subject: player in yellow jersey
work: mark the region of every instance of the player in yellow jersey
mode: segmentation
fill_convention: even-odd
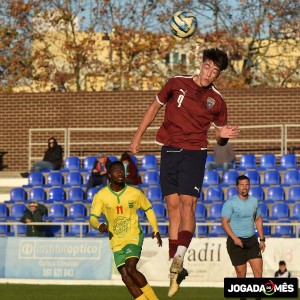
[[[121,161],[115,161],[110,164],[108,172],[108,176],[110,183],[95,195],[92,204],[90,214],[90,225],[101,232],[109,232],[110,245],[113,251],[115,263],[124,283],[133,297],[139,300],[154,300],[158,299],[155,293],[148,283],[144,275],[136,269],[141,253],[144,235],[138,220],[137,209],[141,209],[145,211],[147,218],[153,229],[152,238],[156,237],[158,246],[162,247],[162,241],[158,229],[157,221],[150,202],[145,196],[143,192],[136,188],[125,184],[125,169]],[[98,220],[102,213],[106,216],[107,223],[100,224]]]

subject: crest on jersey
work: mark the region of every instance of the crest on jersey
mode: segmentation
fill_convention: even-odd
[[[217,100],[212,99],[214,98],[208,97],[206,105],[207,108],[210,109],[213,107],[216,101]]]
[[[129,208],[133,208],[134,206],[134,202],[129,202]]]

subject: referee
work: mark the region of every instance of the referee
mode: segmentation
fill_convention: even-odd
[[[239,175],[236,180],[236,185],[238,194],[224,202],[222,210],[222,227],[228,235],[227,244],[227,250],[231,261],[236,271],[237,278],[245,278],[247,270],[247,261],[250,265],[255,278],[262,278],[262,268],[263,264],[262,259],[262,253],[265,249],[265,240],[263,230],[263,224],[260,210],[257,199],[249,195],[250,181],[248,177],[244,175]],[[259,236],[259,243],[254,231],[254,224],[256,228]]]

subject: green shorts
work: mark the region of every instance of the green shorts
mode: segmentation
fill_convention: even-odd
[[[120,250],[115,252],[114,253],[114,260],[117,268],[125,264],[125,261],[126,259],[134,257],[140,259],[141,253],[142,248],[141,245],[128,244]]]

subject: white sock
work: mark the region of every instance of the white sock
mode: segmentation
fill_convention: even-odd
[[[187,250],[188,249],[184,246],[180,245],[177,247],[177,250],[174,256],[175,257],[176,257],[180,256],[182,259],[183,261],[184,259],[185,254]]]

